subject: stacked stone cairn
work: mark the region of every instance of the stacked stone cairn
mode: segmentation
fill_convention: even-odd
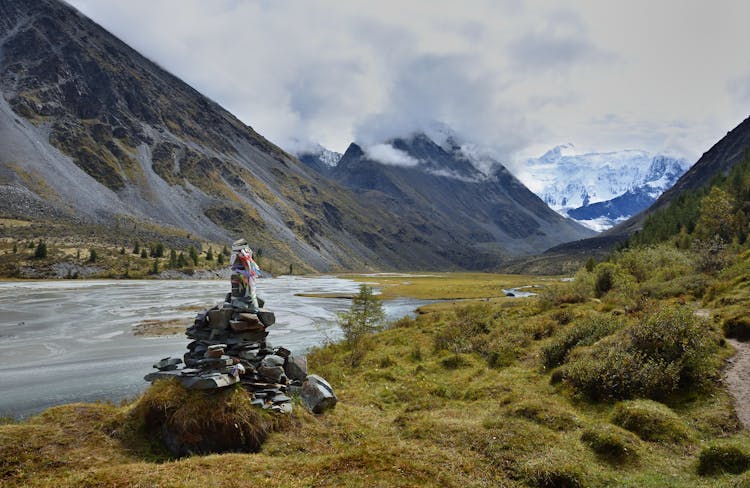
[[[151,382],[165,378],[177,378],[187,389],[216,389],[240,383],[252,397],[252,403],[260,408],[280,413],[290,413],[292,409],[291,395],[299,394],[303,405],[312,412],[321,413],[336,405],[337,399],[330,385],[322,377],[307,374],[307,361],[305,356],[294,356],[284,347],[272,348],[267,339],[267,329],[276,323],[274,313],[263,308],[264,302],[258,298],[256,303],[262,308],[254,309],[255,304],[241,296],[234,296],[238,293],[234,285],[233,292],[228,294],[224,302],[197,314],[193,325],[187,328],[186,335],[191,340],[183,359],[167,357],[153,365],[158,371],[145,375],[145,380]]]

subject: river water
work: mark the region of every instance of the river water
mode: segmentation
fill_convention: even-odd
[[[137,395],[148,386],[142,377],[153,370],[152,364],[165,356],[183,357],[188,340],[184,335],[145,337],[133,335],[133,326],[144,320],[161,320],[178,319],[190,324],[195,315],[194,307],[207,308],[222,301],[229,288],[228,281],[74,281],[0,282],[0,415],[27,416],[54,405],[82,401],[110,400],[117,401]],[[274,347],[283,346],[298,354],[326,341],[339,339],[341,333],[335,322],[336,313],[348,309],[350,300],[301,297],[295,293],[329,293],[352,294],[358,291],[359,283],[333,277],[286,277],[259,279],[258,293],[266,302],[266,307],[276,313],[276,324],[269,328],[268,342]],[[412,313],[416,307],[429,302],[410,299],[400,299],[383,302],[388,319],[396,319]]]

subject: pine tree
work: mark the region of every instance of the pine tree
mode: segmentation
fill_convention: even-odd
[[[146,249],[144,248],[142,249],[141,250],[140,257],[143,258],[148,258],[148,253]]]
[[[188,250],[189,255],[195,266],[199,265],[198,264],[198,259],[199,259],[197,250],[194,246],[190,246]]]
[[[353,297],[351,306],[349,311],[339,314],[339,324],[344,334],[346,340],[351,346],[355,346],[363,336],[376,332],[382,329],[385,316],[384,310],[381,301],[373,292],[373,288],[365,284],[361,284],[358,294]]]
[[[43,259],[47,257],[47,247],[45,242],[41,240],[37,243],[36,250],[35,249],[34,257],[38,259]]]
[[[175,249],[171,249],[170,251],[169,264],[169,268],[173,268],[177,266],[177,255]]]
[[[89,258],[89,262],[94,263],[96,262],[98,257],[97,253],[95,249],[91,248],[90,251]]]
[[[208,250],[206,253],[206,260],[209,261],[213,261],[214,255],[213,257],[213,252],[211,247],[210,246]]]
[[[222,265],[223,265],[225,260],[224,259],[224,255],[221,253],[219,253],[217,259],[217,264]]]
[[[139,241],[136,241],[133,249],[132,254],[139,255],[137,254],[141,254],[142,255],[140,247]]]

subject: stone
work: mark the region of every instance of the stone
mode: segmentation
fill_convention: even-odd
[[[291,355],[291,351],[283,347],[276,348],[274,354],[281,357],[286,359],[287,358]]]
[[[302,355],[300,356],[289,356],[284,363],[284,368],[286,376],[291,380],[296,380],[304,382],[307,377],[307,361],[306,356]]]
[[[257,315],[253,313],[239,313],[238,316],[238,320],[249,323],[250,324],[256,325],[260,325],[260,321]]]
[[[176,358],[168,357],[162,359],[152,366],[160,371],[170,371],[178,369],[178,365],[183,363],[182,359]]]
[[[284,358],[280,356],[273,354],[269,354],[271,355],[267,355],[262,359],[261,364],[262,367],[274,367],[283,366],[285,362]]]
[[[302,386],[301,393],[301,399],[304,406],[313,413],[318,414],[322,413],[334,407],[337,402],[337,398],[334,393],[332,388],[328,382],[320,376],[314,375],[309,375]]]
[[[209,320],[208,320],[210,328],[215,329],[225,329],[229,326],[229,322],[232,318],[232,314],[234,313],[232,309],[226,309],[222,308],[217,310],[209,310],[208,314]]]
[[[270,367],[266,366],[262,366],[258,368],[258,372],[262,378],[269,382],[276,383],[286,383],[287,379],[283,367],[279,366],[274,366]]]
[[[229,324],[232,331],[237,332],[262,332],[265,330],[263,325],[256,318],[254,322],[250,322],[243,320],[231,320]],[[250,314],[239,314],[242,315],[252,315]]]
[[[291,402],[287,402],[283,403],[277,404],[272,405],[271,410],[277,413],[282,414],[290,414],[292,411],[293,407]]]
[[[286,402],[290,402],[291,398],[283,394],[280,394],[275,396],[270,400],[275,404]]]
[[[265,327],[269,327],[275,324],[275,315],[273,312],[265,310],[261,308],[256,314],[258,318]]]

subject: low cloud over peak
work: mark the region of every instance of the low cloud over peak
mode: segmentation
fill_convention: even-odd
[[[404,0],[397,2],[341,2],[334,0],[291,1],[183,0],[68,0],[75,6],[118,36],[219,103],[274,142],[286,147],[296,141],[311,141],[342,152],[352,140],[373,144],[428,129],[433,120],[441,120],[467,139],[490,148],[503,162],[525,158],[566,139],[597,150],[639,147],[656,152],[675,147],[694,159],[747,114],[747,106],[736,102],[749,97],[747,65],[737,47],[744,44],[750,2],[695,2],[634,0],[620,3],[564,0],[553,5],[519,0],[459,4],[446,0]],[[608,114],[616,114],[606,125],[595,122]]]

